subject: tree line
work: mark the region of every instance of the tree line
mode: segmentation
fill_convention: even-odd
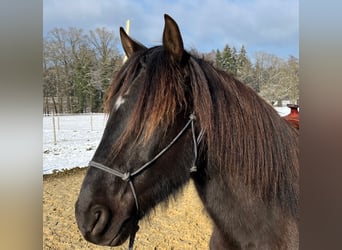
[[[44,84],[43,88],[44,104],[44,113],[48,114],[52,112],[59,113],[103,112],[102,104],[104,96],[114,74],[123,65],[123,55],[118,51],[119,39],[113,33],[105,28],[98,28],[85,32],[81,29],[73,28],[66,29],[56,28],[48,32],[43,42],[44,46],[43,70]],[[219,68],[231,74],[254,89],[264,98],[272,103],[276,102],[280,105],[282,100],[288,100],[293,103],[297,103],[299,95],[298,59],[292,56],[285,60],[269,53],[261,52],[255,54],[254,63],[248,58],[246,49],[243,45],[239,50],[227,44],[223,49],[201,54],[194,50],[189,51],[200,55],[214,64]]]
[[[71,28],[67,29],[55,28],[47,34],[44,40],[44,49],[43,70],[44,84],[43,88],[44,104],[44,113],[49,113],[53,111],[57,113],[102,112],[102,102],[104,94],[111,81],[113,74],[122,64],[122,57],[117,48],[118,39],[114,35],[114,33],[104,28],[97,28],[86,33],[81,29]]]
[[[246,49],[243,45],[238,52],[235,47],[230,48],[228,43],[222,51],[216,50],[215,57],[215,65],[225,71],[228,72],[238,79],[252,88],[261,96],[273,104],[281,105],[282,101],[286,100],[292,103],[298,103],[299,97],[299,60],[292,55],[286,60],[269,53],[261,52],[256,53],[254,57],[255,62],[251,64],[251,60],[248,58]]]

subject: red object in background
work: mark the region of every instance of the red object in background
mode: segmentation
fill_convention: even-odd
[[[289,114],[283,118],[291,123],[295,128],[299,129],[299,110],[298,112],[299,105],[293,104],[288,104],[287,106],[291,109],[290,114]]]

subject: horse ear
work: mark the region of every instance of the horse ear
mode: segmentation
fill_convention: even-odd
[[[165,21],[165,25],[163,35],[163,45],[165,49],[169,52],[173,59],[174,59],[178,62],[181,62],[183,57],[184,51],[183,41],[181,35],[179,28],[177,24],[169,15],[165,14],[164,17]]]
[[[130,38],[122,27],[120,27],[120,35],[122,46],[128,58],[134,53],[141,50],[146,50],[147,48],[143,45],[138,42],[135,41],[131,38]]]

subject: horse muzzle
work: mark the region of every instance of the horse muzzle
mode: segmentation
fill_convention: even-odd
[[[123,244],[128,238],[131,232],[135,225],[134,223],[135,219],[133,217],[121,216],[114,216],[112,211],[108,208],[102,205],[94,205],[87,210],[83,210],[78,201],[76,204],[75,212],[77,224],[80,231],[84,238],[88,241],[98,245],[109,246],[117,246]]]

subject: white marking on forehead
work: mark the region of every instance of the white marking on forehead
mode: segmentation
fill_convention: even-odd
[[[115,109],[118,110],[121,105],[125,102],[125,99],[121,96],[119,96],[115,103]]]

